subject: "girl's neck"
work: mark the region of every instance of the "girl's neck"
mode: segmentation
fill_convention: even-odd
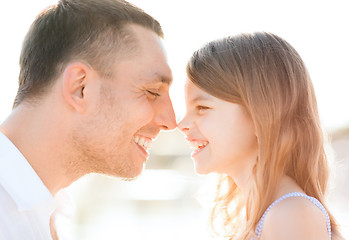
[[[273,197],[273,201],[274,201],[286,194],[293,192],[299,192],[304,193],[303,189],[290,177],[286,175],[284,175],[281,180],[279,185]]]
[[[244,171],[236,172],[233,174],[229,174],[229,175],[234,181],[240,190],[245,200],[248,198],[248,194],[249,194],[252,182],[252,174],[254,166],[254,164],[249,164],[251,165],[247,166],[248,169]]]
[[[273,202],[274,201],[286,194],[290,193],[291,192],[299,192],[304,193],[304,192],[300,186],[290,177],[286,175],[284,175],[281,179],[279,184],[272,198]],[[251,187],[253,183],[252,182],[252,172],[253,166],[250,170],[251,174],[241,173],[237,175],[231,176],[232,177],[239,188],[243,195],[245,200],[248,198],[248,195]]]

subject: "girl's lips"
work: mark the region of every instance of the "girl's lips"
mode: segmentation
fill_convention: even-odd
[[[187,137],[186,140],[189,141],[190,146],[193,148],[201,148],[206,146],[209,142],[206,140],[195,139],[193,138]]]
[[[209,143],[207,140],[197,139],[187,136],[186,140],[190,142],[189,143],[191,147],[194,151],[193,151],[191,156],[194,157],[204,149]]]
[[[206,146],[207,144],[208,146],[208,141],[191,141],[190,144],[191,147],[195,149],[200,149]]]
[[[193,141],[199,141],[199,139],[196,139],[188,136],[186,139],[186,140],[190,142]]]
[[[192,158],[194,158],[207,147],[208,143],[207,144],[201,147],[199,147],[195,149],[194,150],[191,155]]]

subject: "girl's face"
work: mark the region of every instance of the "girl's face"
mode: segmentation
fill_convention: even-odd
[[[225,101],[212,96],[199,88],[188,79],[185,90],[187,111],[183,120],[179,123],[178,128],[187,135],[187,139],[194,148],[192,158],[194,159],[196,171],[200,174],[206,174],[212,172],[225,173],[231,176],[235,176],[243,174],[251,170],[256,161],[258,152],[258,145],[253,122],[246,109],[240,105]]]

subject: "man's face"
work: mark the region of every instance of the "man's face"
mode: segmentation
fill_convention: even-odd
[[[169,89],[172,79],[172,74],[167,62],[161,40],[156,34],[151,31],[139,26],[131,25],[138,42],[139,52],[136,56],[126,59],[116,61],[112,69],[114,74],[112,79],[100,79],[93,93],[90,93],[96,97],[89,103],[91,106],[74,132],[73,141],[78,154],[79,164],[85,173],[96,172],[108,174],[124,178],[132,178],[140,174],[148,155],[147,149],[160,130],[168,130],[176,127],[175,115],[169,95]]]

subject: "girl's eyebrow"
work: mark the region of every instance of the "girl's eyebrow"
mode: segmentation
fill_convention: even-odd
[[[198,96],[191,100],[191,103],[196,103],[194,102],[201,101],[210,100],[210,98],[206,96],[198,95],[200,96]]]

